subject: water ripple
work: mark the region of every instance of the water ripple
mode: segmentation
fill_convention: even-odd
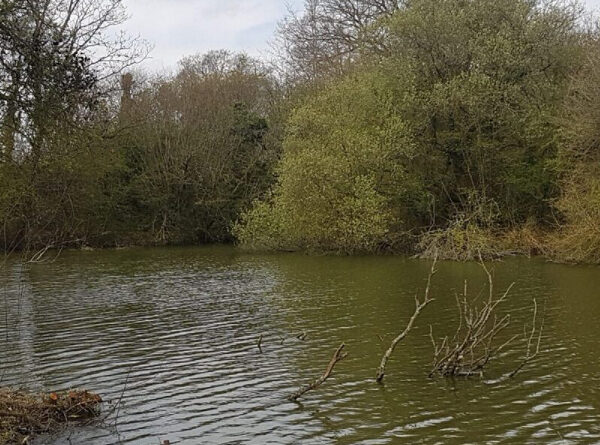
[[[524,324],[530,321],[533,297],[546,303],[546,314],[543,350],[513,381],[502,378],[522,358],[522,350],[506,351],[483,379],[427,379],[431,356],[428,325],[441,335],[455,330],[456,319],[453,289],[460,289],[465,278],[471,279],[473,288],[485,282],[476,264],[442,263],[432,289],[437,299],[420,318],[418,326],[397,349],[389,365],[385,385],[375,385],[373,376],[382,351],[411,315],[415,290],[422,289],[430,264],[401,258],[312,258],[300,255],[246,255],[224,247],[195,249],[141,249],[95,252],[67,252],[54,263],[23,267],[14,263],[0,273],[3,302],[0,306],[0,376],[5,384],[46,391],[81,386],[102,394],[106,400],[122,400],[117,426],[94,425],[69,433],[72,443],[96,445],[111,443],[154,444],[165,438],[176,444],[260,444],[527,443],[590,443],[600,440],[600,385],[597,319],[600,315],[597,269],[568,267],[517,258],[495,266],[499,289],[514,281],[518,282],[505,310],[514,310],[513,332],[522,332]],[[334,350],[344,340],[349,354],[325,385],[295,403],[287,401],[286,396],[321,373]],[[63,444],[68,436],[40,437],[38,443]],[[262,334],[262,352],[256,345]]]

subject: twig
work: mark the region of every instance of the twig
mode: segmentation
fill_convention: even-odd
[[[126,390],[131,371],[131,367],[127,374],[123,389],[117,402],[116,409],[115,420],[114,425],[115,429],[117,428],[118,424],[118,420],[121,406],[123,397]]]
[[[516,338],[516,335],[498,346],[494,345],[497,335],[508,327],[510,322],[510,314],[500,317],[496,314],[498,306],[506,300],[515,283],[509,286],[499,298],[494,298],[494,289],[493,276],[480,257],[480,264],[486,275],[488,283],[488,293],[487,298],[481,306],[468,301],[467,285],[465,281],[462,297],[456,296],[459,315],[459,325],[453,338],[445,337],[439,346],[437,345],[430,327],[430,337],[434,351],[433,367],[429,375],[431,377],[436,374],[449,377],[454,376],[466,376],[481,375],[485,366]]]
[[[291,401],[295,401],[307,392],[313,390],[317,388],[325,382],[330,376],[332,372],[334,367],[337,363],[345,358],[348,354],[342,352],[346,344],[342,343],[337,349],[333,355],[323,375],[321,376],[311,383],[298,389],[296,392],[287,398]]]
[[[259,337],[257,344],[257,346],[260,352],[262,353],[262,349],[261,345],[262,345],[263,336],[262,333]]]
[[[528,339],[527,345],[526,356],[517,368],[509,374],[509,378],[513,378],[524,366],[532,360],[539,354],[543,330],[544,327],[545,315],[542,319],[537,339],[535,350],[532,355],[531,351],[536,330],[536,323],[538,308],[536,298],[533,300],[534,306],[532,325],[532,329]]]
[[[425,307],[435,300],[431,299],[429,295],[430,294],[431,280],[436,271],[435,267],[437,262],[437,257],[433,262],[428,278],[424,298],[422,302],[415,295],[415,310],[403,332],[398,335],[392,342],[390,346],[382,357],[381,362],[376,375],[376,382],[381,383],[385,375],[385,369],[387,364],[398,343],[404,339],[412,328],[416,319]]]

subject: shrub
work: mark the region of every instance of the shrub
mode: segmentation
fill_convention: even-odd
[[[586,166],[582,166],[577,170],[577,174],[564,184],[563,194],[556,204],[564,218],[564,223],[552,239],[551,245],[554,258],[562,261],[575,262],[600,263],[600,163],[596,163]]]
[[[392,94],[384,78],[374,71],[356,73],[330,85],[310,98],[293,113],[284,142],[284,154],[278,169],[278,182],[270,197],[258,203],[247,213],[236,227],[236,233],[241,245],[248,247],[320,250],[346,253],[375,251],[393,238],[391,234],[400,232],[424,200],[425,195],[418,177],[408,168],[415,155],[411,136],[399,114]]]

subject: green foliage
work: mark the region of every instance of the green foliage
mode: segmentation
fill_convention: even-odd
[[[302,249],[343,252],[371,252],[394,240],[421,207],[425,196],[420,180],[407,169],[417,154],[411,136],[399,114],[385,79],[374,72],[360,72],[331,84],[308,99],[291,117],[284,143],[284,154],[278,170],[278,182],[271,197],[255,206],[235,230],[242,245],[257,248],[277,247],[287,249]],[[270,229],[270,233],[261,233],[260,226]]]
[[[579,168],[575,176],[571,176],[569,182],[565,184],[563,194],[557,204],[557,208],[561,211],[565,221],[552,241],[552,255],[557,259],[570,262],[600,263],[600,163],[596,162]]]
[[[133,232],[145,235],[150,243],[189,243],[230,241],[230,227],[241,212],[271,184],[271,168],[277,151],[267,138],[270,131],[264,106],[270,82],[265,71],[255,62],[243,56],[233,56],[225,51],[184,60],[180,71],[175,77],[157,81],[135,94],[126,115],[122,119],[133,124],[122,148],[128,171],[124,226],[130,226]]]
[[[45,155],[33,163],[30,159],[20,163],[0,163],[0,223],[3,229],[0,245],[9,250],[17,248],[30,250],[48,246],[57,248],[97,243],[102,239],[114,216],[114,198],[118,185],[109,178],[119,166],[119,157],[113,152],[106,150],[98,133],[89,128],[54,137]]]
[[[566,101],[560,156],[558,166],[563,173],[561,183],[562,193],[555,203],[561,219],[558,230],[551,242],[552,254],[556,259],[574,262],[600,263],[600,93],[600,46],[596,37],[588,45],[586,63],[573,79]]]
[[[581,61],[582,37],[577,24],[579,9],[568,4],[521,0],[413,0],[372,26],[380,26],[385,50],[373,53],[367,44],[358,73],[348,75],[315,92],[292,114],[284,144],[284,155],[278,170],[279,180],[272,196],[247,215],[236,231],[243,245],[328,250],[347,252],[376,250],[383,245],[397,246],[407,230],[434,227],[416,248],[429,252],[434,245],[456,258],[473,257],[476,251],[497,249],[489,243],[496,231],[534,220],[544,220],[550,213],[550,201],[558,191],[556,171],[552,166],[557,153],[557,117],[570,75]],[[479,203],[492,203],[497,210],[492,221],[473,210],[473,196]],[[261,218],[277,229],[271,236],[258,235]]]
[[[32,155],[29,151],[13,162],[0,163],[0,184],[5,185],[0,193],[0,224],[4,225],[4,248],[35,248],[89,245],[108,246],[127,244],[168,244],[229,241],[231,225],[247,207],[271,185],[272,166],[278,150],[269,137],[267,98],[272,84],[264,69],[247,57],[218,52],[185,60],[176,76],[136,85],[136,91],[125,91],[119,114],[107,102],[87,121],[68,131],[56,126],[45,137],[44,150]]]
[[[474,190],[486,198],[495,200],[502,209],[500,217],[503,224],[521,223],[531,217],[542,218],[549,212],[548,201],[556,192],[554,171],[547,166],[547,161],[556,155],[556,116],[570,75],[580,62],[581,38],[577,30],[578,9],[567,4],[520,0],[481,0],[473,1],[451,0],[414,0],[386,22],[392,44],[388,61],[393,69],[410,69],[414,75],[418,100],[412,104],[413,114],[410,124],[420,136],[417,141],[422,151],[436,151],[446,159],[443,184],[444,194],[438,194],[438,211],[451,220],[456,206],[460,212],[466,199]]]
[[[600,262],[598,175],[600,158],[600,56],[598,31],[584,28],[578,4],[551,0],[361,0],[355,4],[336,0],[307,0],[307,13],[288,19],[279,30],[287,53],[281,61],[283,75],[277,79],[257,60],[222,50],[184,59],[175,75],[143,81],[139,75],[122,77],[123,96],[120,106],[98,92],[100,85],[88,47],[80,55],[58,52],[53,47],[75,42],[86,45],[86,31],[98,36],[123,18],[120,2],[91,1],[94,10],[108,13],[99,31],[90,16],[57,30],[54,22],[62,17],[53,14],[38,36],[19,26],[18,14],[36,18],[36,2],[23,6],[13,0],[0,7],[0,49],[5,59],[0,71],[0,215],[4,249],[78,245],[163,244],[237,241],[246,248],[350,253],[409,250],[420,254],[462,260],[514,251],[547,251],[541,231],[559,223],[551,247],[556,259]],[[106,46],[119,61],[132,48]],[[54,31],[67,34],[53,42]]]

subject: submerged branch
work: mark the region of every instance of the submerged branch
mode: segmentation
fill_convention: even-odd
[[[429,376],[432,377],[436,374],[447,377],[482,375],[485,367],[519,336],[515,335],[502,343],[496,341],[500,333],[510,325],[510,313],[502,316],[497,314],[499,305],[505,301],[513,287],[513,282],[500,297],[494,297],[494,284],[492,275],[480,257],[481,266],[486,275],[488,283],[488,296],[482,305],[477,305],[469,301],[466,282],[462,296],[456,296],[459,316],[459,325],[451,341],[448,336],[444,337],[438,345],[430,327],[430,337],[433,347],[433,365]],[[522,362],[508,377],[513,377],[530,361],[539,354],[543,324],[537,333],[537,303],[534,299],[533,326],[527,340],[527,346],[526,355]]]
[[[528,339],[527,345],[526,356],[516,369],[509,374],[509,378],[513,378],[519,372],[532,360],[539,354],[544,325],[545,317],[543,317],[541,323],[537,337],[536,345],[534,350],[532,353],[533,344],[536,332],[536,330],[538,307],[536,299],[533,300],[534,306],[532,325],[532,329]]]
[[[302,396],[307,392],[315,389],[322,385],[330,376],[336,364],[347,356],[347,353],[342,352],[346,344],[342,343],[337,349],[333,355],[323,375],[321,376],[311,383],[298,389],[296,392],[287,398],[291,401],[295,401]]]
[[[438,259],[434,259],[428,278],[424,298],[421,302],[416,295],[415,298],[415,310],[403,332],[398,335],[392,342],[390,346],[382,357],[381,362],[376,375],[376,382],[381,383],[385,375],[385,368],[398,343],[406,337],[412,328],[415,321],[424,308],[435,300],[430,298],[430,290],[432,277],[436,272],[435,267]]]

